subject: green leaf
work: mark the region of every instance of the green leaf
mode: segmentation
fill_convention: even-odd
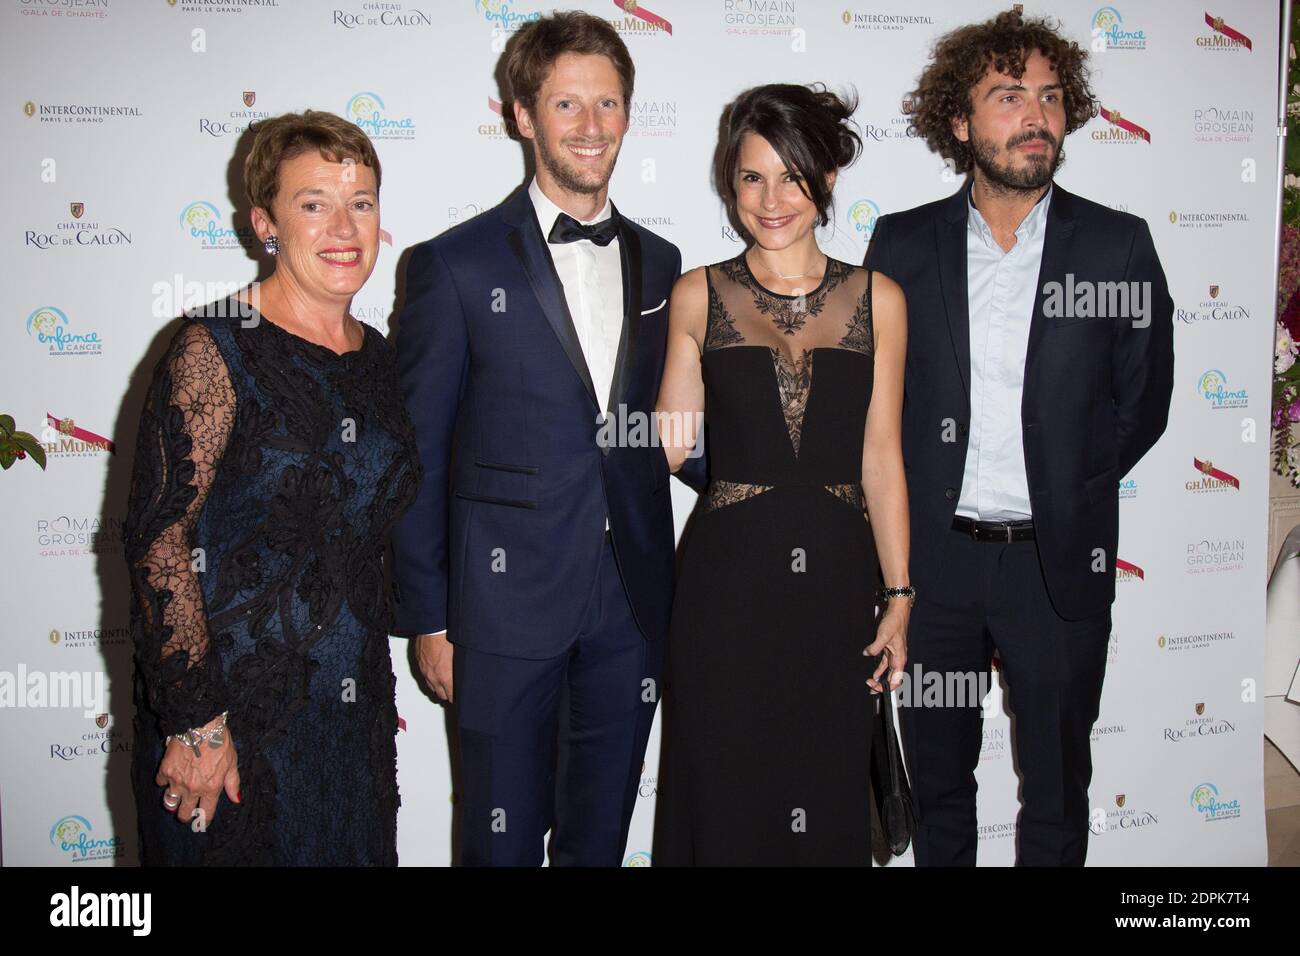
[[[0,467],[6,470],[10,468],[16,459],[16,455],[12,448],[8,446],[0,447]]]
[[[1288,131],[1285,155],[1285,168],[1287,173],[1300,176],[1300,123],[1293,119],[1288,121]]]
[[[22,432],[16,432],[12,437],[12,442],[20,447],[30,455],[43,455],[43,449],[38,440],[28,433]]]
[[[14,431],[16,427],[14,419],[8,415],[0,415],[0,433],[8,434]]]

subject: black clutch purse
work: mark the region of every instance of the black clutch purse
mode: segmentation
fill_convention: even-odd
[[[882,832],[893,855],[898,856],[908,849],[915,824],[910,788],[903,761],[893,713],[893,690],[889,687],[887,670],[881,680],[884,691],[877,695],[877,718],[874,722],[870,771],[872,787]]]

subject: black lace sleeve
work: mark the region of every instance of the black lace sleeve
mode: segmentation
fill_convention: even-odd
[[[205,556],[193,553],[192,534],[229,440],[235,413],[235,393],[222,354],[204,326],[190,322],[179,330],[155,372],[146,400],[136,448],[125,535],[132,592],[131,625],[138,671],[143,680],[150,706],[158,716],[164,735],[203,725],[228,708],[218,651],[210,641],[200,578]]]

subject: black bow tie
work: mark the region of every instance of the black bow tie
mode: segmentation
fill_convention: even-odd
[[[583,225],[567,214],[559,213],[548,235],[548,243],[568,243],[583,240],[589,240],[602,247],[606,246],[618,235],[618,218],[613,214],[607,219],[592,225]]]

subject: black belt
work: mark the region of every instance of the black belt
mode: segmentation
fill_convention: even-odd
[[[982,521],[958,515],[954,517],[952,528],[970,536],[973,540],[983,542],[1007,543],[1035,539],[1035,532],[1032,520],[1010,522]]]

